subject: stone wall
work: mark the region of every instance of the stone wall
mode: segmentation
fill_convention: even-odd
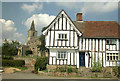
[[[102,72],[93,72],[92,73],[91,68],[81,67],[78,69],[77,68],[78,72],[77,73],[73,72],[72,73],[60,72],[55,72],[55,69],[58,67],[66,67],[62,65],[47,65],[47,70],[49,70],[49,71],[48,75],[55,76],[70,76],[68,77],[75,76],[89,78],[112,78],[113,77],[114,79],[115,75],[113,71],[113,67],[103,67]],[[68,67],[76,68],[76,66],[65,66]]]
[[[67,67],[76,68],[76,66],[71,66],[59,65],[47,65],[47,70],[52,71],[59,67]]]

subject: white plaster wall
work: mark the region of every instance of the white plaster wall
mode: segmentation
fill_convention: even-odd
[[[77,60],[76,57],[77,59],[76,55],[78,53],[75,53],[75,50],[60,50],[62,51],[66,51],[67,53],[67,61],[68,59],[67,65],[70,65],[70,52],[71,54],[71,64],[72,66],[74,61],[75,62],[74,64],[76,65],[77,62],[75,61]],[[56,60],[58,51],[61,51],[59,50],[50,50],[49,64],[52,64],[52,56],[53,58],[53,64],[56,64]],[[61,60],[60,65],[63,65],[63,60]],[[75,55],[74,58],[74,60],[73,59],[73,53]],[[59,64],[59,61],[57,59],[57,64]],[[64,61],[64,64],[66,64],[66,61]]]
[[[88,54],[89,53],[85,52],[85,66],[88,67]]]
[[[103,66],[106,67],[106,64],[105,53],[103,53]]]
[[[86,39],[86,50],[88,50],[88,39]]]
[[[89,49],[91,52],[91,38],[89,41]],[[85,44],[84,43],[84,45],[85,45]]]
[[[79,52],[77,52],[77,68],[79,68]]]
[[[75,46],[77,46],[77,42],[78,44],[77,40],[78,42],[77,38],[77,35],[75,31]]]
[[[73,31],[71,31],[71,46],[73,46]]]
[[[119,45],[119,39],[117,39],[117,50],[120,50]]]
[[[71,65],[73,65],[73,53],[71,53]]]

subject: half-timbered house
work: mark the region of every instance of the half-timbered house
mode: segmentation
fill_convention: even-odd
[[[94,62],[99,62],[104,67],[111,66],[115,66],[119,65],[120,53],[120,28],[119,24],[115,21],[83,21],[82,18],[82,13],[77,13],[77,20],[73,22],[64,10],[61,10],[61,11],[52,22],[48,25],[47,29],[43,31],[43,33],[45,36],[46,43],[46,47],[49,48],[49,65],[75,65],[78,69],[80,66],[91,67],[92,67]]]

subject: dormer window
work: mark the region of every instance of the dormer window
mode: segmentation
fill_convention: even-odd
[[[65,40],[67,40],[67,34],[58,34],[58,39]]]
[[[107,39],[106,43],[108,44],[106,45],[115,45],[116,44],[116,40],[114,39]]]

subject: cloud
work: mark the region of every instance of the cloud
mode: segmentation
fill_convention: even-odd
[[[15,28],[15,25],[14,22],[12,20],[7,20],[7,21],[5,19],[0,19],[0,22],[2,24],[2,28],[1,29],[3,30],[0,32],[2,34],[2,39],[16,40],[21,42],[24,43],[25,42],[25,37],[23,36],[23,34],[17,32],[17,29]],[[1,39],[0,40],[1,40]],[[1,41],[0,41],[1,42]]]
[[[79,3],[75,2],[57,2],[55,3],[59,6],[61,6],[71,9],[79,8],[83,6],[83,3],[77,2]]]
[[[101,13],[99,14],[104,13],[102,14],[107,13],[108,13],[113,11],[118,8],[118,2],[61,2],[57,3],[57,2],[55,3],[59,6],[61,6],[71,9],[78,9],[79,7],[80,11],[81,12],[85,14],[88,13]]]
[[[51,15],[51,16],[48,14],[36,14],[34,15],[33,15],[24,22],[26,23],[24,23],[26,27],[30,28],[31,24],[31,23],[34,19],[36,30],[37,28],[38,32],[41,32],[41,29],[44,27],[48,26],[50,23],[55,17],[56,16]]]
[[[118,3],[116,2],[117,3],[113,2],[106,2],[108,3],[98,2],[100,3],[96,2],[97,3],[93,2],[95,3],[84,3],[83,7],[81,8],[81,12],[85,14],[88,13],[99,13],[97,14],[101,13],[102,13],[102,14],[111,12],[117,9],[118,7]]]
[[[33,12],[37,9],[42,10],[43,6],[42,4],[36,3],[32,3],[34,4],[29,5],[31,4],[24,4],[20,7],[25,11],[28,11],[28,13],[32,13]]]

